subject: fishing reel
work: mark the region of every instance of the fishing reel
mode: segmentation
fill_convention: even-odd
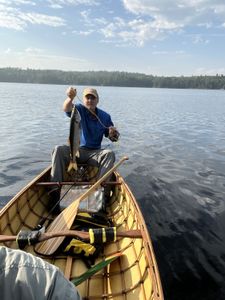
[[[109,138],[112,142],[117,142],[119,140],[120,134],[117,130],[114,130],[113,134],[110,135]]]

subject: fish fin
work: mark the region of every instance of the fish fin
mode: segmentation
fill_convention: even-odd
[[[79,149],[76,153],[76,157],[80,158],[78,157],[80,157]]]
[[[74,162],[71,161],[68,167],[67,171],[69,172],[73,169],[77,171],[78,167],[77,168],[77,164],[78,163]]]

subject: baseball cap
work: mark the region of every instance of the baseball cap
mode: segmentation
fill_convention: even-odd
[[[85,88],[83,92],[83,97],[84,97],[88,95],[92,95],[98,99],[99,99],[99,97],[96,89],[90,88]]]

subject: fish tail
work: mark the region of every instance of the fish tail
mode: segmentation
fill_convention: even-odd
[[[77,163],[72,161],[71,161],[68,167],[68,172],[69,172],[73,169],[77,171],[78,167],[77,168]]]

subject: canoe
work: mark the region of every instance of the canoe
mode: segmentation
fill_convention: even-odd
[[[160,300],[164,299],[159,272],[151,240],[141,212],[134,196],[126,183],[119,173],[115,172],[114,177],[112,192],[110,200],[107,206],[107,216],[112,220],[113,224],[117,229],[118,235],[116,241],[105,243],[103,251],[96,260],[97,263],[105,259],[118,253],[122,254],[110,264],[77,286],[81,296],[85,299],[103,299],[130,300],[145,299]],[[7,204],[0,212],[0,234],[6,236],[14,236],[18,234],[20,230],[25,230],[29,231],[33,229],[46,217],[45,226],[56,216],[49,215],[48,208],[49,195],[48,197],[48,189],[50,174],[50,167],[48,167],[17,194]],[[71,280],[79,276],[87,271],[87,267],[83,260],[76,256],[59,253],[47,257],[36,253],[34,245],[29,245],[25,247],[24,251],[41,257],[48,262],[60,268],[67,279]],[[137,231],[141,234],[138,238],[134,237],[119,237],[119,232],[129,232],[131,231]],[[14,249],[18,249],[17,242],[13,241],[2,241],[1,244]],[[68,185],[73,181],[74,185],[79,185],[83,182],[74,183],[76,179],[71,177],[61,184]]]

